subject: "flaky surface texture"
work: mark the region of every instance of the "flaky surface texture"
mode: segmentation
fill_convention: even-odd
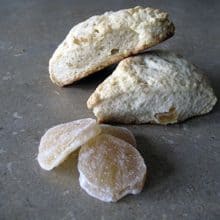
[[[124,196],[128,194],[137,194],[143,189],[146,173],[146,166],[142,157],[135,147],[124,141],[120,139],[110,135],[105,134],[101,134],[91,140],[86,144],[82,146],[79,153],[78,164],[78,168],[80,175],[79,179],[81,187],[90,195],[103,201],[110,202],[114,202],[118,200]]]
[[[168,51],[157,50],[133,57],[127,58],[120,62],[115,71],[102,83],[101,83],[87,101],[87,107],[93,111],[99,122],[141,123],[150,123],[167,124],[182,121],[193,116],[205,114],[211,111],[217,100],[215,95],[205,76],[201,73],[199,69],[180,56]]]
[[[174,33],[174,24],[168,19],[168,14],[157,9],[149,8],[143,8],[138,6],[134,8],[121,10],[116,12],[107,12],[102,15],[91,17],[85,21],[80,23],[72,28],[62,43],[57,48],[49,62],[49,71],[51,80],[55,83],[60,86],[68,85],[97,71],[102,69],[107,66],[133,54],[136,54],[161,42],[172,36]]]
[[[101,132],[100,127],[96,124],[96,120],[89,118],[81,119],[74,121],[58,125],[51,128],[44,134],[40,141],[38,157],[37,157],[39,164],[42,168],[46,170],[50,170],[62,163],[70,154],[84,144],[90,139],[97,135]]]

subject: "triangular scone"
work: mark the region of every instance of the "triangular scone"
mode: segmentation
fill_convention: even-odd
[[[107,12],[102,15],[92,17],[83,22],[80,23],[72,28],[64,40],[55,51],[49,63],[49,67],[50,77],[53,82],[60,86],[68,85],[97,71],[102,69],[107,66],[119,61],[133,54],[136,54],[161,42],[172,36],[174,33],[174,24],[168,19],[168,14],[157,9],[137,7],[134,8],[121,10],[116,12]]]
[[[99,122],[143,123],[150,123],[167,124],[182,121],[193,116],[204,114],[211,111],[217,100],[212,89],[203,74],[201,74],[199,69],[181,57],[171,52],[156,50],[137,56],[127,58],[120,62],[115,71],[102,83],[101,83],[87,101],[88,108],[92,109]]]

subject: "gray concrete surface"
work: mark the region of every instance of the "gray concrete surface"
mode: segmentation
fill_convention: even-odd
[[[218,97],[220,96],[220,64],[219,60],[220,44],[220,0],[211,1],[151,0],[147,1],[101,0],[92,1],[86,0],[71,1],[45,0],[0,0],[0,219],[12,220],[16,219],[33,220],[66,220],[70,219],[83,220],[91,219],[110,220],[153,219],[157,220],[184,219],[220,219],[220,103],[215,107],[211,114],[205,116],[192,119],[180,124],[169,126],[143,125],[134,125],[128,126],[136,135],[139,149],[146,161],[149,173],[146,185],[142,193],[136,196],[128,196],[117,203],[110,204],[99,201],[88,196],[79,186],[76,166],[76,159],[74,155],[60,167],[51,172],[42,171],[36,160],[39,141],[45,130],[53,125],[84,117],[93,117],[92,113],[86,108],[86,100],[99,83],[112,71],[113,67],[108,68],[71,86],[61,89],[52,84],[48,77],[48,61],[53,51],[65,36],[71,27],[89,16],[107,11],[138,5],[157,7],[168,11],[176,26],[176,34],[173,38],[158,46],[158,48],[170,49],[180,53],[199,66],[209,77]]]

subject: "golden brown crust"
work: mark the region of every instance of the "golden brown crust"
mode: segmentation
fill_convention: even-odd
[[[157,119],[161,125],[162,124],[176,123],[178,119],[178,117],[175,107],[171,107],[168,112],[160,113],[155,114],[155,118],[157,118]]]

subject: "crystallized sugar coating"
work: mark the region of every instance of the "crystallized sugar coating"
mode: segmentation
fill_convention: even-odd
[[[83,22],[80,23],[72,28],[62,43],[57,48],[49,62],[49,67],[50,77],[53,82],[60,86],[68,85],[113,63],[117,62],[130,55],[138,53],[163,41],[170,37],[174,34],[174,26],[168,17],[168,14],[157,9],[149,8],[143,8],[138,6],[134,8],[121,10],[116,12],[107,12],[102,15],[92,17]]]
[[[143,159],[137,150],[133,146],[126,142],[116,137],[109,135],[105,134],[101,134],[91,140],[86,144],[82,146],[79,153],[78,164],[78,168],[80,175],[79,179],[81,187],[90,195],[103,201],[109,202],[118,200],[124,196],[128,194],[137,194],[143,189],[146,173],[146,166]]]
[[[126,128],[125,127],[113,126],[105,124],[100,124],[101,132],[101,134],[108,134],[114,136],[127,142],[133,146],[136,147],[136,140],[132,132]]]
[[[84,144],[90,139],[97,135],[101,132],[100,127],[96,124],[96,120],[89,118],[85,118],[87,119],[82,119],[58,125],[49,129],[43,136],[40,141],[38,157],[37,158],[39,163],[42,168],[46,170],[50,170],[62,163],[69,155],[83,144]]]
[[[101,83],[87,101],[88,109],[92,109],[99,122],[143,123],[152,122],[150,123],[167,124],[182,121],[193,116],[205,114],[211,111],[217,100],[211,87],[206,78],[199,69],[180,56],[168,51],[155,50],[136,56],[127,58],[120,62],[115,71],[102,83]]]

